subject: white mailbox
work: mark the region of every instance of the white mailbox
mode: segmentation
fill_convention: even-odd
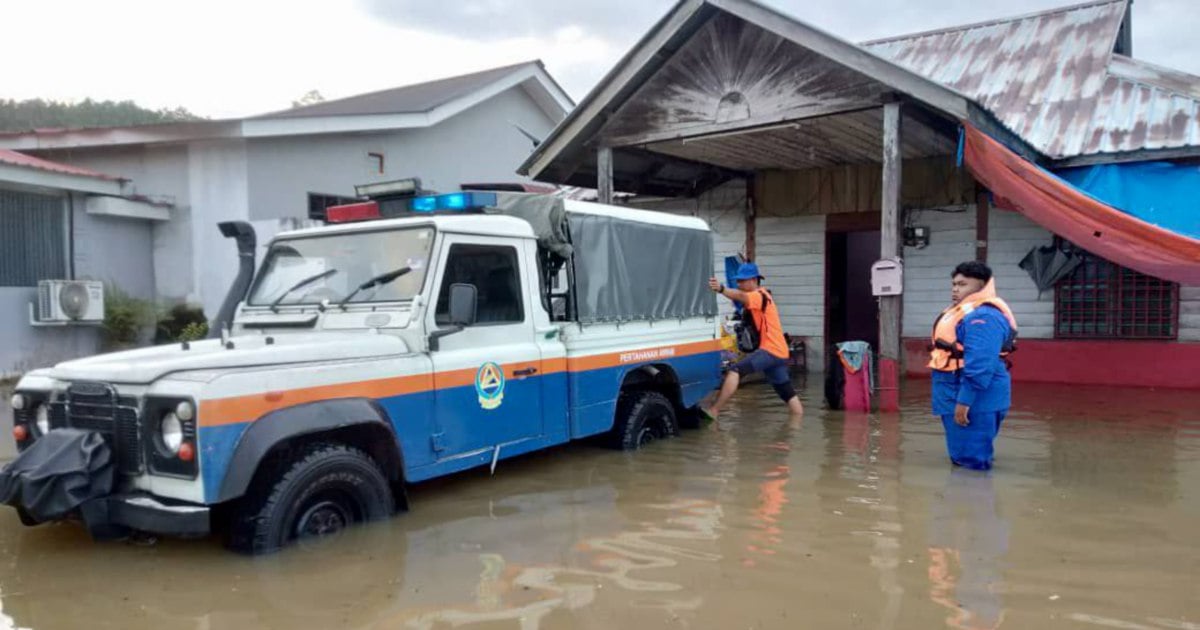
[[[902,294],[903,286],[903,261],[899,258],[888,258],[876,262],[872,265],[871,274],[872,292],[874,296],[893,296]]]

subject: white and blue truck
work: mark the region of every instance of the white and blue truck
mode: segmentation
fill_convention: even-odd
[[[329,225],[277,235],[256,267],[254,233],[247,224],[222,223],[222,232],[237,239],[242,267],[214,323],[216,338],[96,356],[30,372],[18,382],[11,399],[20,455],[0,473],[0,500],[16,508],[25,524],[78,519],[99,539],[136,531],[188,537],[220,533],[230,548],[249,553],[269,552],[300,538],[333,534],[353,523],[379,519],[407,508],[406,485],[457,472],[578,439],[593,438],[633,450],[696,421],[695,406],[721,379],[717,302],[705,284],[714,264],[711,232],[700,219],[568,200],[553,196],[470,191],[443,195],[384,198],[329,209]]]

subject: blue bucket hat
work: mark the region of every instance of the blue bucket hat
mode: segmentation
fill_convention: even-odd
[[[756,279],[761,281],[765,279],[760,273],[757,265],[752,262],[742,263],[733,279],[740,281]]]

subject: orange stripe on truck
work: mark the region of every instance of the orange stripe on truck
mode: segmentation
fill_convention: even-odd
[[[474,386],[478,369],[472,368],[429,374],[414,375],[284,390],[274,390],[254,394],[201,401],[199,407],[199,425],[208,427],[249,422],[278,409],[324,400],[342,398],[367,398],[378,399],[452,388]],[[581,372],[620,366],[662,361],[720,350],[720,343],[717,339],[702,342],[567,359],[563,358],[548,359],[540,363],[539,376],[567,372]],[[502,365],[506,378],[515,378],[513,373],[518,370],[538,366],[538,362],[525,361]]]

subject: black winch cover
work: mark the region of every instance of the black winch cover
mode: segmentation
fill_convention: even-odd
[[[111,494],[114,475],[114,459],[111,449],[100,434],[84,430],[63,428],[54,430],[39,438],[15,459],[0,471],[0,502],[25,510],[26,515],[39,522],[61,519],[87,501]]]

